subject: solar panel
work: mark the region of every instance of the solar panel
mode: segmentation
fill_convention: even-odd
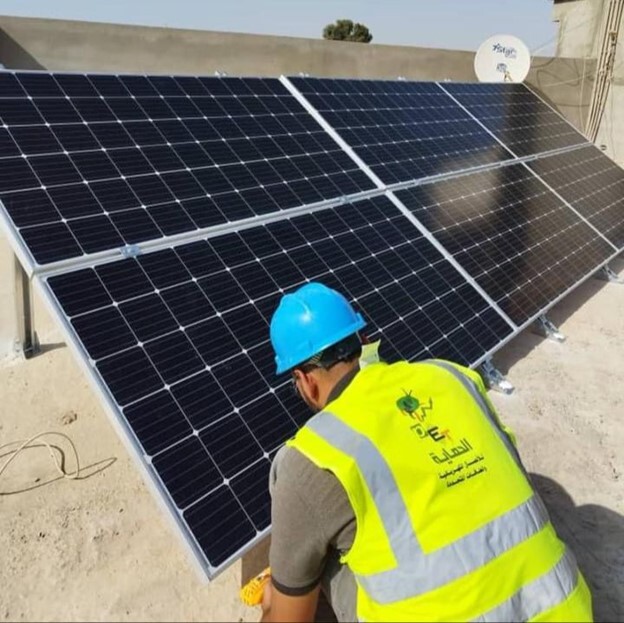
[[[515,156],[522,157],[585,143],[588,142],[570,123],[546,104],[523,84],[465,83],[442,83],[442,88],[456,98],[471,114],[488,128]]]
[[[513,158],[506,150],[459,106],[435,83],[399,81],[289,78],[291,82],[355,152],[386,185],[494,163]]]
[[[283,292],[314,279],[342,290],[366,316],[370,338],[382,338],[381,352],[387,359],[442,357],[474,365],[513,332],[509,325],[387,198],[382,196],[170,248],[49,277],[43,283],[82,358],[86,358],[112,409],[207,572],[212,577],[266,530],[270,521],[267,473],[271,454],[304,423],[310,414],[283,377],[275,378],[272,352],[268,341],[269,320]]]
[[[600,267],[615,253],[613,247],[559,199],[521,163],[484,172],[476,173],[400,191],[395,194],[483,289],[519,327],[536,317],[571,288]]]
[[[535,160],[529,164],[530,168],[567,201],[585,218],[602,233],[619,249],[624,248],[624,171],[609,158],[592,145],[577,150]]]
[[[277,79],[120,76],[1,72],[0,81],[0,200],[37,264],[41,265],[236,221],[359,192],[375,186]]]

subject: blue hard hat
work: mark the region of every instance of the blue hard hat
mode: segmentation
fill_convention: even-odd
[[[271,320],[270,329],[270,336],[275,355],[278,375],[306,361],[327,348],[356,333],[366,325],[361,315],[355,311],[342,294],[320,283],[310,283],[303,286],[293,293],[284,295]]]

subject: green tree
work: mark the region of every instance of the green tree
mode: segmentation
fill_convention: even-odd
[[[355,23],[351,20],[345,19],[338,19],[335,23],[329,24],[323,29],[323,39],[332,40],[371,43],[373,36],[365,25],[359,23]]]

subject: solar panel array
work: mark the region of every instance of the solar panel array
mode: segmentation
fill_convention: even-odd
[[[374,188],[372,182],[338,146],[277,79],[119,76],[27,73],[0,73],[0,112],[1,130],[0,199],[37,263],[45,264],[310,204]]]
[[[290,78],[292,83],[356,153],[386,185],[494,163],[512,158],[511,154],[435,83],[423,83],[402,81]]]
[[[609,158],[592,145],[578,150],[536,160],[528,164],[530,168],[616,246],[620,249],[624,249],[624,171]]]
[[[131,428],[146,458],[206,555],[208,565],[218,567],[247,541],[269,526],[267,481],[245,473],[266,470],[268,457],[305,422],[309,414],[283,378],[275,379],[273,354],[268,340],[270,318],[282,294],[314,279],[341,290],[363,310],[374,337],[382,338],[383,355],[389,359],[443,357],[471,365],[513,332],[511,328],[388,199],[383,196],[151,253],[51,277],[47,281],[92,364]],[[237,484],[247,477],[259,493],[248,498],[237,493]]]
[[[0,222],[32,272],[106,404],[150,476],[190,548],[211,578],[267,532],[270,522],[267,476],[274,453],[311,415],[283,378],[276,378],[268,336],[270,318],[282,294],[314,279],[341,290],[367,318],[367,335],[380,341],[385,360],[444,358],[475,366],[567,291],[606,262],[621,247],[622,219],[618,219],[622,172],[590,146],[538,159],[526,166],[513,156],[575,146],[580,137],[525,87],[350,80],[112,76],[0,72]],[[526,126],[536,121],[539,127],[527,142]]]
[[[502,142],[515,156],[522,157],[558,149],[587,143],[586,139],[568,122],[522,84],[480,84],[444,83],[441,87],[450,94]]]
[[[535,317],[553,301],[612,256],[613,248],[605,239],[572,211],[521,163],[510,166],[458,177],[397,192],[397,197],[427,227],[449,252],[518,326]]]

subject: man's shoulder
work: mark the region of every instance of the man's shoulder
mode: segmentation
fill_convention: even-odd
[[[320,468],[296,448],[284,445],[276,454],[271,467],[271,484],[273,489],[278,488],[284,492],[295,486],[296,490],[306,490],[306,497],[328,486],[341,486],[336,477],[330,472]]]

